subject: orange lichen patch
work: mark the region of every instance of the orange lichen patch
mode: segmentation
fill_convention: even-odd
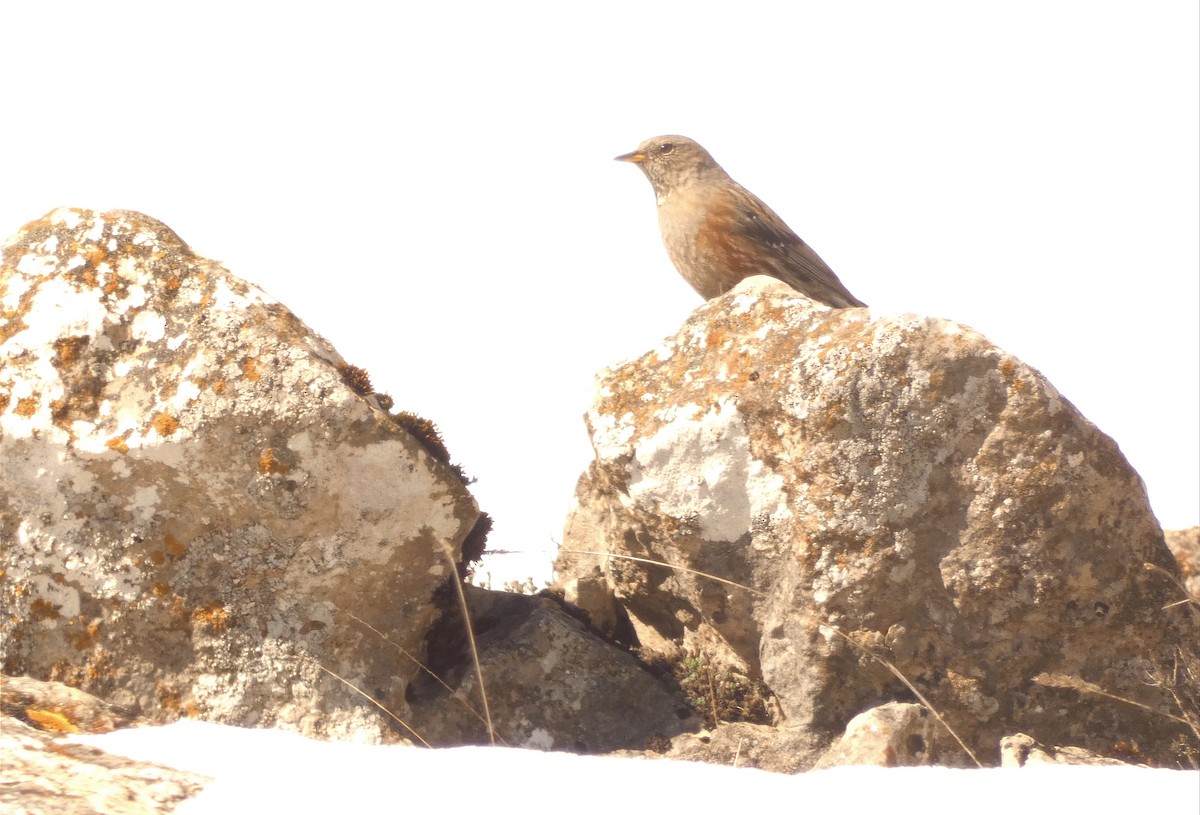
[[[155,683],[155,694],[162,709],[166,712],[174,713],[179,711],[182,706],[182,699],[179,692],[169,687],[164,683],[160,681]]]
[[[116,436],[109,439],[105,444],[108,448],[116,451],[122,454],[128,453],[129,448],[125,438],[120,436]]]
[[[50,732],[74,734],[80,733],[82,731],[64,715],[56,710],[35,708],[26,708],[24,712],[28,721],[44,731]]]
[[[374,391],[367,371],[359,367],[344,362],[337,364],[336,368],[344,383],[359,395],[368,395]]]
[[[1018,393],[1022,392],[1026,386],[1026,382],[1016,377],[1016,366],[1011,362],[1007,360],[999,364],[998,369],[1005,383],[1014,391]]]
[[[84,264],[66,272],[67,276],[90,288],[96,288],[99,284],[99,280],[96,267],[90,264]]]
[[[729,342],[728,334],[723,331],[714,327],[713,329],[709,331],[705,337],[705,347],[710,350],[724,346]]]
[[[8,406],[11,400],[10,394],[6,393],[0,393],[0,412],[3,412]]]
[[[179,277],[172,275],[166,279],[165,284],[166,289],[171,292],[176,292],[181,287],[182,283]]]
[[[22,317],[29,307],[23,303],[16,310],[0,308],[0,343],[6,342],[12,336],[28,327]],[[30,297],[30,292],[26,292],[26,299]]]
[[[38,405],[38,400],[33,397],[24,397],[19,399],[13,412],[17,415],[25,417],[31,417],[36,413]]]
[[[228,624],[228,614],[224,607],[217,601],[192,611],[191,618],[194,624],[210,631],[225,631]]]
[[[108,255],[106,248],[98,244],[91,244],[81,253],[90,266],[97,267],[107,259]]]
[[[248,357],[243,359],[241,366],[242,372],[244,376],[252,381],[259,381],[262,375],[257,371],[256,362],[256,358]]]
[[[168,584],[160,581],[161,582],[155,582],[152,587],[152,591],[155,596],[161,597],[165,596],[169,593],[170,589]]]
[[[154,418],[152,424],[154,428],[161,436],[166,437],[172,435],[179,427],[179,423],[177,419],[165,412],[160,412]]]
[[[212,391],[217,394],[221,394],[224,390],[226,386],[226,382],[223,380],[218,380],[212,384]]]
[[[93,622],[84,629],[70,632],[67,635],[67,639],[76,650],[81,651],[85,651],[91,649],[95,644],[99,634],[100,626],[98,622]]]
[[[56,606],[43,598],[35,598],[30,605],[30,613],[32,618],[36,620],[41,619],[57,619],[61,616]]]
[[[290,468],[285,464],[277,459],[274,448],[267,447],[263,450],[257,465],[258,472],[263,475],[272,474],[283,474],[288,472]]]
[[[181,557],[187,552],[188,547],[171,534],[167,534],[164,538],[164,545],[168,553],[174,557]]]
[[[167,560],[166,554],[161,550],[156,549],[149,552],[149,557],[152,563],[157,566],[161,566],[165,564]]]
[[[73,364],[79,360],[81,353],[89,344],[90,338],[86,336],[72,336],[60,338],[54,341],[53,345],[55,352],[54,365],[59,366]]]

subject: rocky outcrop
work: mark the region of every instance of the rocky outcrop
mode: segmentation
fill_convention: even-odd
[[[388,719],[345,683],[350,683],[401,717],[416,664],[383,638],[351,621],[352,613],[416,655],[438,610],[431,598],[452,577],[461,545],[480,515],[460,476],[393,420],[356,370],[282,305],[193,251],[165,225],[139,213],[59,209],[26,226],[6,244],[0,269],[0,540],[0,659],[4,672],[65,681],[156,722],[185,715],[250,726],[279,725],[317,736],[371,740],[390,737]]]
[[[1001,740],[1001,767],[1020,767],[1053,764],[1085,765],[1090,766],[1127,766],[1127,763],[1114,758],[1102,756],[1092,751],[1070,746],[1065,747],[1045,746],[1026,734],[1016,734]]]
[[[0,714],[14,718],[41,731],[63,733],[102,733],[133,724],[131,717],[95,696],[58,682],[47,682],[25,677],[11,677],[0,675]]]
[[[1034,371],[960,325],[914,317],[874,318],[864,309],[829,311],[761,277],[701,307],[675,337],[641,359],[605,374],[588,419],[597,458],[580,481],[559,564],[562,599],[466,589],[477,655],[462,626],[455,571],[481,550],[488,522],[427,422],[403,413],[283,306],[192,251],[167,227],[138,213],[55,210],[7,243],[0,268],[0,670],[0,693],[6,752],[4,785],[35,811],[44,790],[100,802],[110,791],[61,779],[111,768],[124,771],[113,790],[134,812],[171,806],[204,780],[109,764],[25,727],[72,735],[189,717],[351,741],[421,740],[438,746],[489,742],[475,659],[486,681],[496,743],[562,751],[635,753],[795,772],[818,764],[969,764],[925,699],[986,763],[1013,763],[1116,758],[1172,766],[1174,740],[1188,735],[1199,688],[1179,684],[1196,675],[1197,608],[1185,599],[1189,539],[1174,543],[1183,574],[1165,547],[1139,481],[1117,449]]]
[[[916,701],[897,671],[926,696],[985,763],[997,763],[999,738],[1019,730],[1049,744],[1071,744],[1101,752],[1125,739],[1168,764],[1179,724],[1153,711],[1033,679],[1046,674],[1072,676],[1165,714],[1173,704],[1168,693],[1145,682],[1148,667],[1198,635],[1193,609],[1176,605],[1178,570],[1148,505],[1142,483],[1116,447],[1039,374],[965,326],[930,318],[874,316],[868,309],[828,310],[768,278],[752,278],[702,307],[656,350],[601,375],[587,421],[596,457],[579,482],[557,566],[563,582],[590,575],[598,565],[632,621],[643,648],[683,648],[737,663],[774,693],[801,766],[810,766],[858,713],[888,702]]]
[[[168,813],[202,789],[208,779],[190,772],[116,756],[93,747],[60,743],[54,736],[31,727],[16,719],[0,715],[0,810],[9,815],[152,815]]]

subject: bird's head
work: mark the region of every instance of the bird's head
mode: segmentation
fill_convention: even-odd
[[[703,147],[689,138],[676,135],[665,135],[648,139],[632,152],[617,156],[615,160],[633,163],[640,167],[651,183],[659,201],[681,186],[715,177],[727,177],[723,170]]]

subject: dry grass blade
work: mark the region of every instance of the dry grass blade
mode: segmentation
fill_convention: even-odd
[[[447,691],[451,697],[457,700],[486,727],[489,721],[468,701],[438,675],[408,651],[380,630],[351,612],[346,612],[348,616],[371,631],[398,650],[438,683]]]
[[[1182,647],[1176,647],[1174,662],[1169,676],[1159,668],[1158,684],[1167,688],[1196,739],[1198,751],[1200,751],[1200,656],[1194,651],[1186,650]]]
[[[462,581],[459,577],[458,566],[448,544],[443,551],[450,564],[453,583],[457,591],[463,615],[464,623],[478,681],[484,716],[490,743],[494,746],[496,742],[496,737],[492,719],[476,642],[473,627]]]
[[[1178,588],[1182,594],[1183,598],[1164,607],[1164,610],[1178,606],[1189,604],[1200,607],[1200,600],[1191,593],[1184,584],[1168,571],[1162,567],[1152,563],[1144,562],[1143,566],[1146,570],[1158,572],[1164,576]]]
[[[309,657],[318,668],[327,674],[341,682],[378,708],[400,725],[424,746],[431,749],[430,744],[414,729],[375,699],[341,676],[327,668],[311,656]]]
[[[1152,706],[1108,692],[1099,686],[1076,677],[1062,674],[1041,673],[1033,677],[1032,681],[1045,687],[1074,690],[1083,693],[1089,693],[1137,707],[1192,727],[1193,723],[1186,719],[1161,710]]]
[[[863,653],[880,663],[902,682],[930,712],[941,725],[954,739],[975,764],[979,768],[984,767],[975,754],[949,725],[923,694],[889,661],[878,655],[856,642],[846,634],[833,625],[827,623],[821,626],[826,628],[839,636]]]
[[[744,590],[760,597],[765,597],[766,594],[743,584],[702,571],[660,561],[641,557],[594,551],[561,549],[560,552],[568,554],[609,557],[660,566],[693,574]]]

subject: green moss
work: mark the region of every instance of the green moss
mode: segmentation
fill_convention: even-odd
[[[681,651],[675,656],[664,660],[672,678],[697,714],[712,728],[720,722],[733,722],[770,723],[772,719],[767,704],[770,694],[766,686],[731,666],[717,663],[706,653]]]

